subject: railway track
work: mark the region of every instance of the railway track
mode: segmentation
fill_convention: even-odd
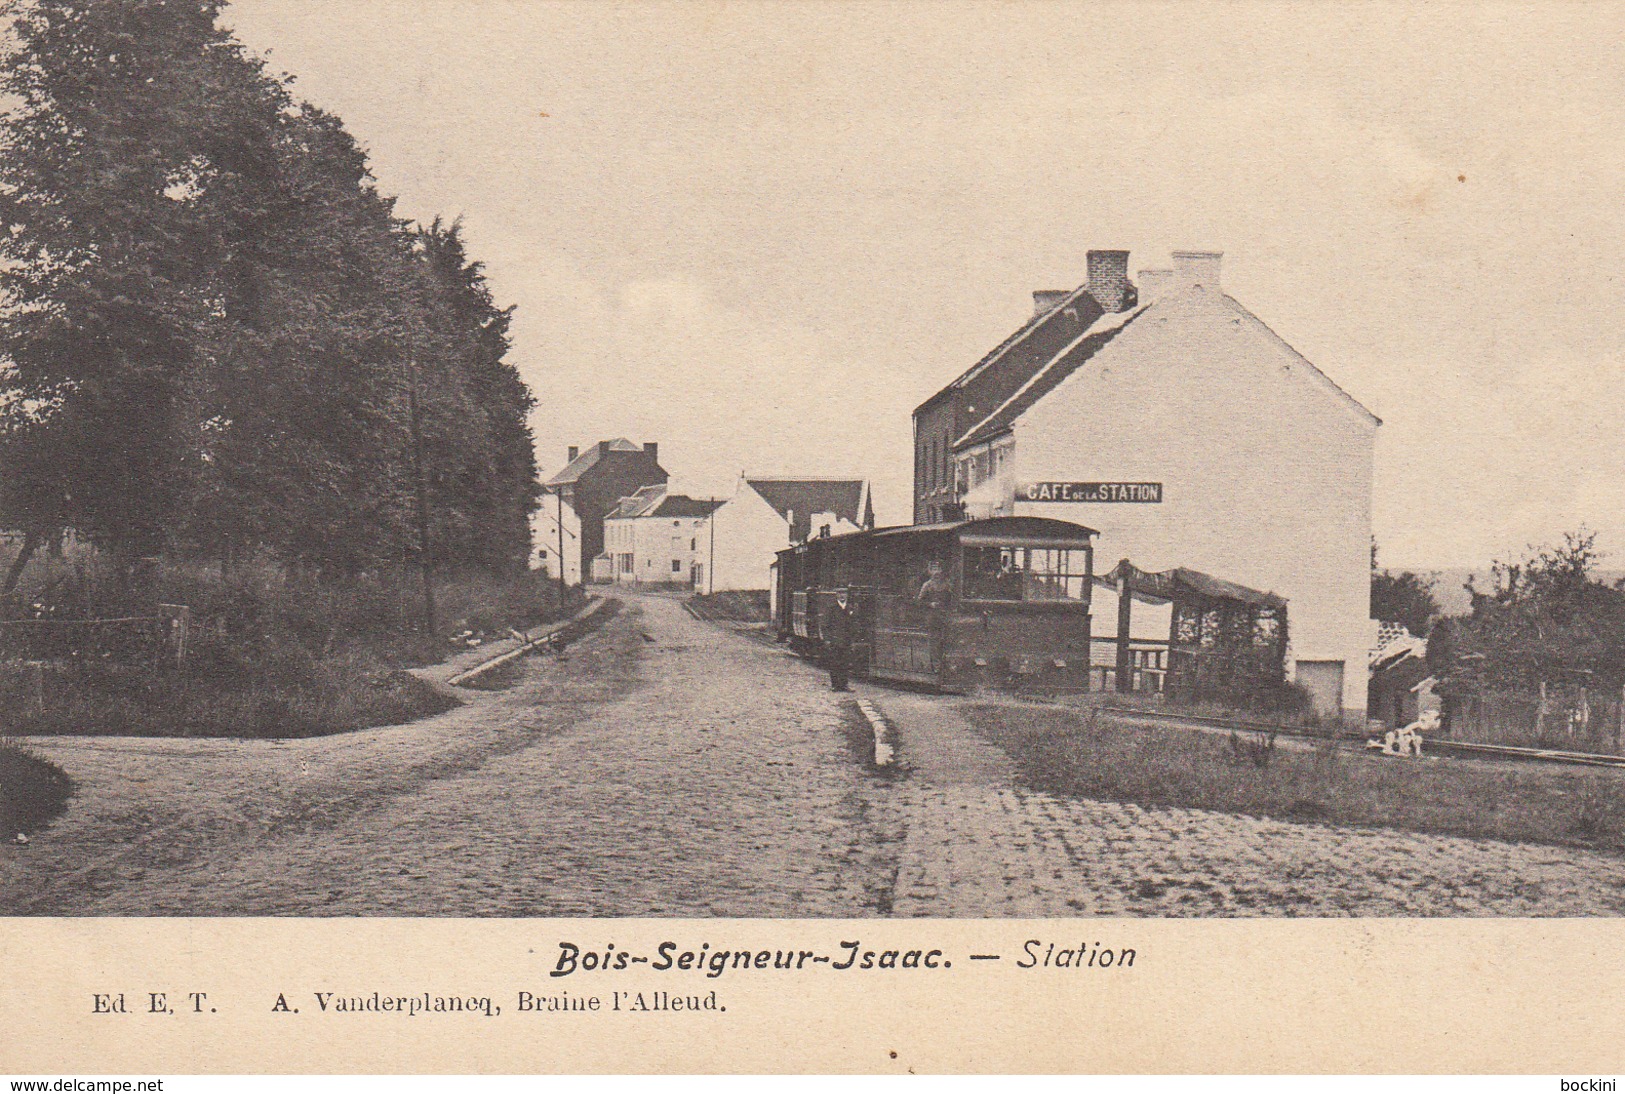
[[[1625,757],[1563,750],[1488,744],[1428,738],[1425,745],[1428,754],[1454,756],[1464,758],[1489,758],[1592,767],[1625,768]],[[1310,740],[1336,740],[1349,743],[1362,743],[1369,739],[1368,735],[1354,732],[1335,732],[1246,720],[1145,710],[1140,708],[1105,705],[1099,709],[1119,716],[1171,723],[1193,724],[1245,732],[1272,733],[1282,737]]]

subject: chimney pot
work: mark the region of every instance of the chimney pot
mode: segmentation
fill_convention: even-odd
[[[1071,290],[1037,290],[1033,292],[1034,308],[1034,317],[1040,316],[1051,310],[1058,305],[1071,294]]]
[[[579,456],[579,447],[572,445],[567,447],[567,462],[574,462]]]
[[[1129,283],[1127,273],[1128,251],[1116,250],[1092,250],[1087,253],[1087,286],[1090,293],[1106,312],[1121,312],[1128,307]]]
[[[1220,271],[1222,251],[1176,251],[1172,253],[1177,279],[1181,287],[1196,286],[1214,292],[1221,292]]]

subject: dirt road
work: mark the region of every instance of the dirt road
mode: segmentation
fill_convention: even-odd
[[[1261,820],[1220,814],[1055,798],[1021,786],[1010,760],[956,717],[955,700],[861,687],[899,727],[903,772],[878,775],[862,759],[868,729],[848,698],[832,694],[814,668],[726,628],[694,621],[670,598],[641,597],[562,659],[527,658],[520,683],[506,692],[467,692],[468,706],[416,724],[319,739],[278,742],[53,738],[33,743],[80,783],[68,813],[26,846],[0,848],[0,911],[7,914],[524,916],[617,915],[825,916],[902,915],[1585,915],[1625,911],[1625,860],[1583,851]]]

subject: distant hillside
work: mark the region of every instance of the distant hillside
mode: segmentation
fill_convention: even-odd
[[[1490,583],[1490,569],[1487,565],[1478,569],[1455,568],[1415,571],[1435,578],[1433,593],[1443,612],[1449,615],[1464,615],[1470,611],[1471,604],[1469,595],[1464,587],[1470,578],[1474,578],[1479,588],[1487,588]],[[1598,580],[1611,585],[1625,577],[1625,570],[1599,570],[1596,575]]]

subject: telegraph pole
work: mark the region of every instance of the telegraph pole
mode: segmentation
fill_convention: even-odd
[[[566,566],[564,538],[562,487],[557,487],[554,492],[556,501],[556,516],[558,551],[558,570],[559,610],[561,617],[564,616],[566,599]]]
[[[711,509],[708,521],[710,531],[709,558],[707,571],[708,585],[708,594],[714,593],[715,543],[715,528],[716,498],[708,498]]]

